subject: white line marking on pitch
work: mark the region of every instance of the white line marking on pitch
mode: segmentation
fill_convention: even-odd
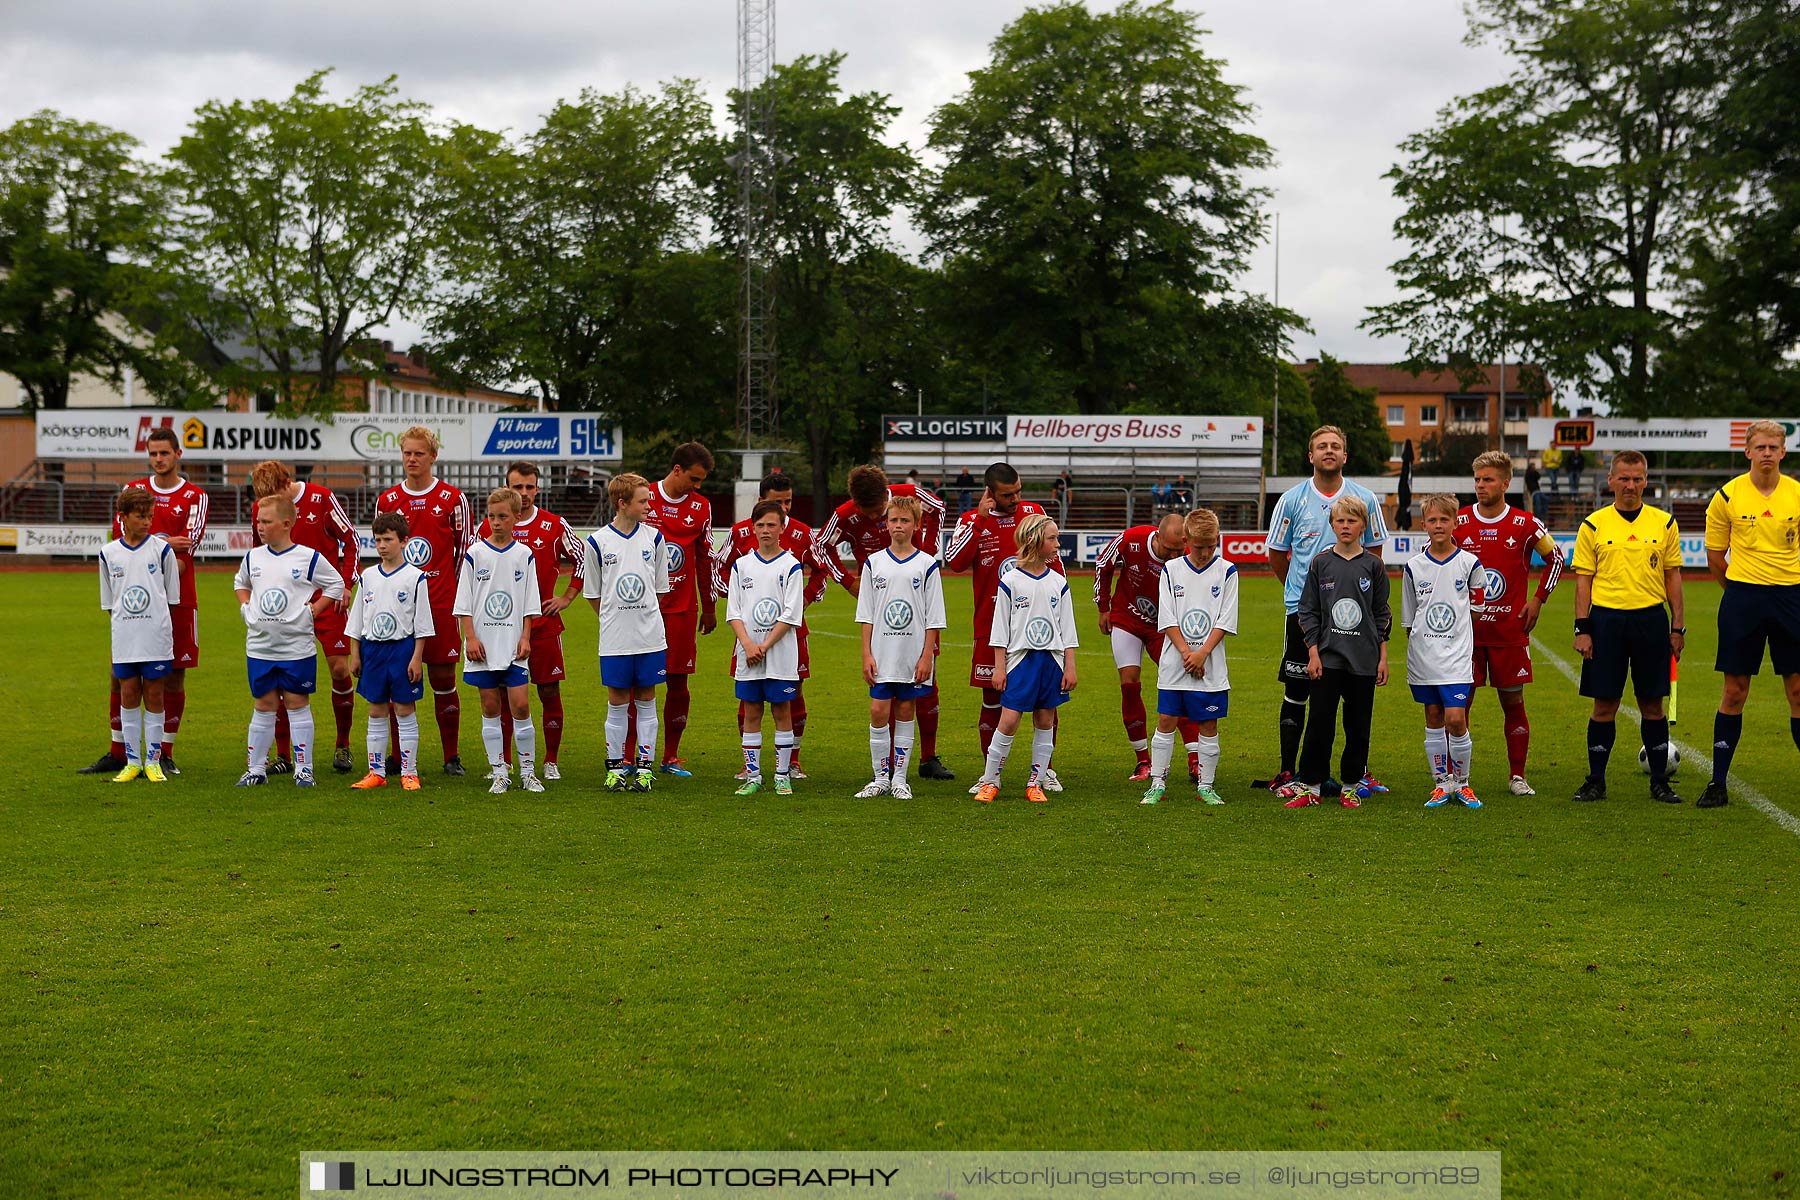
[[[1792,834],[1800,837],[1800,819],[1775,804],[1760,792],[1733,773],[1728,776],[1728,785],[1733,792],[1742,796],[1755,808]],[[1534,636],[1531,640],[1535,649],[1573,683],[1579,686],[1579,672],[1568,662],[1550,650],[1541,639]],[[1671,735],[1670,740],[1685,759],[1696,764],[1699,769],[1706,770],[1710,779],[1711,757],[1710,746],[1703,757],[1699,751],[1677,740]],[[1641,713],[1630,704],[1622,704],[1620,709],[1632,720],[1641,722]]]

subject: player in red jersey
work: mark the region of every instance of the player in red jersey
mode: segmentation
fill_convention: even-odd
[[[352,768],[348,737],[354,717],[355,684],[350,668],[350,644],[344,633],[353,590],[360,576],[358,535],[337,497],[328,488],[295,480],[287,465],[272,460],[256,464],[250,472],[251,488],[259,499],[278,494],[287,495],[295,504],[296,516],[290,535],[294,543],[323,554],[344,580],[345,596],[314,618],[314,633],[325,654],[331,679],[336,736],[333,769],[347,774]],[[276,758],[269,768],[274,774],[291,771],[290,738],[285,707],[277,709]],[[254,504],[252,514],[252,544],[261,544]]]
[[[883,469],[870,463],[852,469],[848,479],[849,500],[837,506],[814,540],[814,560],[853,596],[857,596],[861,566],[871,554],[889,547],[892,541],[886,527],[886,507],[890,497],[913,496],[921,505],[922,519],[913,544],[936,558],[945,508],[942,499],[923,487],[905,483],[890,486]],[[956,776],[938,757],[936,743],[940,709],[938,685],[934,673],[931,692],[915,702],[921,778],[952,781]],[[845,571],[838,548],[848,544],[858,568],[858,575]]]
[[[566,673],[562,646],[563,610],[582,595],[583,540],[564,519],[538,505],[540,470],[533,462],[519,461],[508,465],[507,486],[520,495],[524,508],[513,529],[513,539],[525,544],[533,555],[542,603],[542,616],[531,624],[530,681],[536,685],[542,711],[542,778],[549,780],[561,779],[557,760],[565,717],[560,689]],[[512,763],[512,716],[509,704],[500,705],[505,762]],[[564,563],[574,567],[568,587],[559,595],[556,586]],[[478,538],[487,538],[491,530],[485,517],[476,532]]]
[[[185,670],[198,665],[196,594],[199,590],[194,572],[194,552],[204,536],[208,512],[207,492],[179,475],[181,449],[176,432],[170,427],[152,429],[145,439],[151,475],[124,485],[149,490],[156,500],[149,533],[163,537],[177,554],[185,582],[178,602],[171,607],[174,637],[174,666],[164,681],[164,739],[161,750],[163,771],[168,775],[181,774],[173,759],[173,747],[185,706]],[[108,753],[89,766],[79,769],[82,774],[114,774],[126,765],[126,753],[121,731],[119,679],[111,680],[110,708],[112,741]],[[123,536],[121,518],[114,516],[113,537]]]
[[[411,533],[405,548],[405,559],[427,577],[434,627],[439,631],[426,641],[424,654],[444,756],[446,775],[467,775],[459,757],[460,707],[455,665],[461,658],[460,622],[452,615],[458,579],[459,563],[470,542],[474,526],[470,504],[460,489],[436,479],[433,469],[441,446],[436,433],[423,425],[410,427],[400,438],[404,482],[383,492],[376,503],[379,512],[397,512],[407,520]],[[397,749],[390,759],[390,775],[397,769]],[[398,746],[398,725],[393,727],[394,747]]]
[[[1565,567],[1565,557],[1540,520],[1530,512],[1508,505],[1505,497],[1512,478],[1512,461],[1503,451],[1488,451],[1473,459],[1476,505],[1462,507],[1457,514],[1456,543],[1477,556],[1485,570],[1485,601],[1473,606],[1474,638],[1473,682],[1477,688],[1489,683],[1499,691],[1509,764],[1510,790],[1515,795],[1535,795],[1524,774],[1529,744],[1529,723],[1522,689],[1533,677],[1528,643],[1544,603],[1554,590]],[[1530,568],[1534,551],[1545,560],[1536,594],[1527,596]]]
[[[975,606],[973,627],[974,639],[969,685],[983,689],[978,724],[978,737],[984,759],[998,722],[1002,693],[991,686],[996,657],[1006,654],[1004,648],[988,646],[1000,578],[1014,566],[1016,551],[1015,531],[1021,518],[1047,512],[1039,503],[1021,499],[1022,486],[1017,470],[1004,461],[991,464],[984,473],[984,491],[977,505],[961,515],[948,545],[945,564],[950,571],[971,571]],[[1049,563],[1059,574],[1064,571],[1059,557]],[[1046,771],[1046,784],[1053,773]]]
[[[697,634],[710,634],[716,627],[717,576],[710,537],[712,525],[710,502],[697,490],[713,468],[713,456],[703,444],[690,441],[675,447],[669,473],[651,488],[651,508],[643,520],[661,533],[667,552],[670,590],[659,597],[668,644],[666,654],[666,688],[661,726],[664,745],[659,767],[663,773],[684,777],[691,776],[679,756],[679,744],[688,720],[691,701],[688,678],[697,668]],[[635,745],[635,707],[626,740]]]
[[[1160,656],[1162,636],[1157,627],[1159,586],[1164,564],[1186,553],[1184,514],[1169,513],[1156,526],[1138,525],[1125,530],[1108,544],[1097,560],[1093,595],[1099,611],[1099,630],[1110,638],[1121,691],[1121,710],[1127,738],[1136,755],[1136,766],[1129,779],[1137,783],[1151,778],[1147,715],[1142,694],[1141,672],[1143,655],[1148,652],[1154,662]],[[1198,725],[1184,718],[1178,724],[1189,754],[1190,774],[1198,779]]]
[[[791,516],[794,483],[791,478],[778,470],[759,482],[759,499],[781,503],[787,521],[780,536],[781,548],[793,554],[796,560],[809,569],[803,603],[810,606],[822,599],[829,580],[827,572],[817,562],[813,552],[814,535],[811,527]],[[805,779],[799,759],[806,718],[804,682],[810,675],[808,629],[803,620],[796,632],[798,639],[800,685],[791,704],[793,740],[790,778]],[[716,591],[725,595],[733,566],[737,559],[757,549],[758,541],[749,519],[732,526],[728,540],[717,566]],[[740,701],[739,708],[740,734],[747,707]],[[735,647],[729,670],[735,676],[737,654]],[[740,771],[739,778],[748,778],[747,773]]]

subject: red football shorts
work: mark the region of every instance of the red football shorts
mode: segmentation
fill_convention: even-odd
[[[698,610],[693,609],[683,612],[665,612],[663,616],[667,641],[666,660],[666,670],[668,675],[690,675],[695,673],[697,661]]]
[[[173,630],[173,665],[177,670],[198,666],[199,656],[197,634],[197,610],[192,607],[171,607],[170,612]]]
[[[462,645],[459,619],[452,615],[450,605],[441,610],[433,608],[432,616],[435,634],[426,640],[423,661],[426,666],[454,664],[461,660]]]
[[[1491,686],[1501,689],[1510,689],[1532,682],[1532,667],[1528,646],[1489,646],[1475,645],[1473,660],[1473,682],[1475,686]]]
[[[981,644],[973,646],[969,686],[992,690],[993,686],[993,677],[997,656],[1006,654],[1004,648]]]
[[[530,681],[534,684],[561,683],[565,677],[565,668],[561,631],[541,635],[534,631],[529,662]]]
[[[349,641],[345,635],[347,624],[347,613],[338,611],[335,605],[314,618],[315,635],[326,656],[347,656],[350,651]]]

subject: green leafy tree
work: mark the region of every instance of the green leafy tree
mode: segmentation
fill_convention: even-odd
[[[731,425],[734,269],[727,256],[701,246],[698,230],[703,201],[695,170],[710,146],[710,109],[694,84],[683,79],[648,93],[630,87],[612,95],[585,89],[578,100],[558,102],[539,127],[514,146],[496,135],[468,135],[468,151],[455,157],[452,178],[457,200],[444,245],[449,288],[428,324],[438,360],[459,375],[489,384],[527,381],[552,409],[605,411],[622,421],[635,443],[662,431],[712,440]]]
[[[1390,441],[1384,421],[1376,405],[1377,391],[1372,388],[1357,387],[1350,382],[1341,362],[1321,352],[1318,363],[1307,373],[1311,399],[1318,425],[1334,425],[1345,431],[1347,458],[1343,471],[1349,476],[1382,474],[1386,471],[1390,449]],[[1302,443],[1310,432],[1309,428],[1295,431]]]
[[[918,166],[910,150],[885,139],[898,109],[879,93],[844,94],[839,79],[842,54],[802,57],[775,69],[765,86],[772,90],[779,162],[773,218],[778,300],[777,393],[783,437],[800,437],[809,464],[815,509],[829,497],[834,470],[844,462],[866,460],[880,436],[879,415],[910,402],[936,351],[925,332],[931,327],[923,308],[925,273],[895,252],[888,229],[893,212],[913,197]],[[710,156],[712,215],[724,246],[734,246],[739,225],[736,178],[727,159],[741,144],[741,131],[716,143]],[[732,92],[732,113],[741,127],[742,96]]]
[[[1023,399],[1040,408],[1066,403],[1087,414],[1137,406],[1167,409],[1246,404],[1284,317],[1263,300],[1231,298],[1228,291],[1262,233],[1262,191],[1243,178],[1273,162],[1268,145],[1248,129],[1252,110],[1205,49],[1195,16],[1170,4],[1129,0],[1110,12],[1094,12],[1078,2],[1029,9],[994,40],[990,65],[970,73],[968,90],[933,114],[929,145],[945,159],[919,215],[958,305],[950,320],[1003,382],[1006,406]]]
[[[189,132],[169,154],[165,180],[178,205],[170,262],[196,273],[211,289],[193,303],[199,328],[215,343],[243,342],[255,353],[232,383],[273,389],[284,411],[333,411],[341,406],[341,376],[363,364],[357,354],[374,332],[394,319],[422,315],[434,284],[434,250],[449,211],[446,162],[451,143],[432,125],[425,105],[399,99],[392,77],[339,101],[326,96],[327,70],[302,80],[289,97],[274,101],[207,102],[198,109]]]
[[[1388,173],[1405,208],[1394,229],[1414,248],[1392,268],[1405,295],[1392,304],[1373,307],[1364,327],[1406,339],[1414,369],[1448,366],[1469,377],[1508,347],[1513,358],[1538,360],[1557,381],[1626,415],[1647,416],[1661,407],[1652,372],[1682,322],[1669,303],[1697,229],[1717,215],[1718,190],[1707,186],[1705,135],[1730,68],[1730,27],[1743,0],[1474,0],[1469,41],[1495,40],[1519,66],[1504,83],[1452,102],[1431,128],[1401,143],[1407,159]]]
[[[1263,417],[1265,422],[1264,464],[1270,474],[1287,475],[1311,473],[1307,458],[1307,437],[1321,422],[1313,402],[1311,384],[1307,376],[1286,360],[1272,365],[1265,360],[1248,413]],[[1275,402],[1279,399],[1279,427],[1274,426]]]
[[[162,401],[178,404],[211,399],[203,376],[180,353],[180,329],[167,306],[171,294],[147,265],[155,250],[167,206],[153,174],[135,159],[136,141],[124,133],[45,110],[0,131],[0,369],[19,378],[27,410],[66,408],[72,379],[83,374],[121,386],[129,372]]]

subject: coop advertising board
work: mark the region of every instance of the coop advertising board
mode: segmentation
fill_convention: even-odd
[[[216,410],[181,412],[124,409],[40,411],[36,416],[36,455],[47,460],[141,458],[153,428],[174,429],[186,458],[195,461],[258,461],[274,457],[307,461],[393,461],[399,457],[399,438],[410,427],[423,424],[438,434],[444,461],[473,461],[524,458],[613,462],[622,459],[621,428],[595,415],[522,412],[461,415],[340,413],[331,422]]]
[[[1663,450],[1692,451],[1742,450],[1751,418],[1657,419],[1640,421],[1600,417],[1574,418],[1531,418],[1529,422],[1527,444],[1533,452],[1553,447],[1593,449],[1604,452],[1632,449],[1644,452]],[[1800,419],[1777,420],[1787,432],[1789,449],[1800,450]]]

